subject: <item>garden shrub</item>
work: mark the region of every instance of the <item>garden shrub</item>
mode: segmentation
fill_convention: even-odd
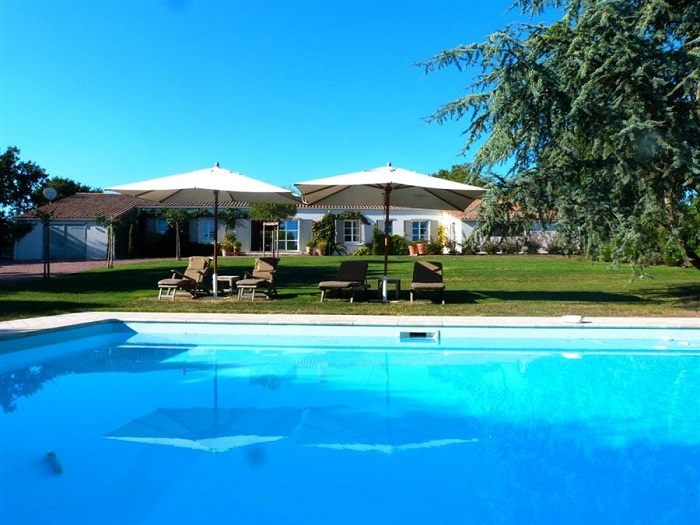
[[[665,265],[670,266],[679,266],[684,263],[683,253],[681,248],[676,242],[669,240],[666,244],[663,251],[663,261]]]
[[[542,248],[542,243],[540,239],[534,236],[528,236],[523,241],[523,245],[527,250],[527,254],[538,254],[540,249]]]
[[[499,248],[498,243],[495,242],[491,240],[485,240],[481,247],[481,251],[482,251],[490,255],[492,255],[498,253]]]
[[[441,243],[437,242],[430,242],[427,246],[426,253],[430,255],[442,255],[443,253],[443,247]]]
[[[600,248],[599,259],[604,262],[612,262],[613,258],[613,246],[609,243],[604,243]]]
[[[401,235],[395,234],[389,235],[389,255],[408,255],[408,243]],[[384,233],[375,228],[373,231],[372,243],[370,245],[371,254],[376,255],[384,255]]]
[[[389,253],[392,255],[408,255],[408,243],[403,236],[396,234],[392,234],[389,238]]]
[[[504,254],[518,254],[521,250],[521,246],[520,241],[516,238],[509,238],[511,239],[506,239],[501,242],[500,247],[500,251]]]
[[[373,255],[372,248],[372,244],[370,243],[366,243],[366,244],[357,249],[353,254],[353,255],[358,256],[366,256]]]
[[[463,237],[461,251],[462,255],[473,255],[479,252],[479,248],[481,243],[479,234],[475,231],[471,231],[473,232],[468,236]]]

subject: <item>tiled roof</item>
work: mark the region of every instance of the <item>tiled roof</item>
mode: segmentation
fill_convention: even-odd
[[[472,202],[466,209],[464,212],[454,211],[447,211],[447,213],[462,220],[476,220],[478,215],[479,207],[481,203],[481,199],[477,199]]]
[[[113,217],[117,218],[138,208],[142,209],[162,208],[166,207],[191,208],[202,208],[213,207],[214,203],[205,201],[196,201],[165,205],[149,200],[124,194],[102,193],[78,193],[39,208],[43,212],[53,212],[52,219],[93,219],[97,216]],[[223,201],[219,203],[219,207],[223,209],[248,207],[248,203]],[[20,216],[20,218],[31,219],[36,217],[36,211],[33,210]]]
[[[474,221],[478,220],[479,208],[482,202],[482,199],[477,199],[470,204],[467,208],[464,213],[458,212],[447,212],[454,216],[459,218],[463,220],[469,220]],[[552,221],[556,219],[556,213],[551,213],[548,219],[545,215],[545,220]],[[515,211],[520,209],[516,206]],[[536,217],[542,217],[536,215]]]
[[[128,195],[99,193],[78,193],[39,208],[43,212],[52,213],[52,219],[93,219],[97,216],[113,217],[117,218],[135,209],[146,205],[153,207],[154,203],[146,200]],[[36,211],[30,211],[19,218],[36,218]]]

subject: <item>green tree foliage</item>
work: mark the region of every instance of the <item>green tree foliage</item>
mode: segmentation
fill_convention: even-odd
[[[45,181],[41,187],[35,189],[32,196],[32,200],[35,206],[39,207],[49,203],[43,194],[43,189],[47,187],[53,187],[57,192],[57,196],[56,201],[80,192],[99,193],[103,191],[99,188],[94,188],[67,178],[61,177],[51,177]]]
[[[289,220],[296,214],[297,208],[296,204],[282,204],[260,203],[255,203],[251,205],[249,215],[251,219],[264,221],[279,222]]]
[[[319,220],[315,221],[312,226],[312,237],[318,247],[318,243],[325,243],[326,247],[331,247],[335,245],[337,215],[330,213],[326,213]]]
[[[451,170],[441,169],[436,173],[432,175],[436,177],[461,183],[484,187],[488,184],[489,178],[481,176],[479,172],[471,168],[469,164],[465,163],[465,164],[454,165],[449,169]]]
[[[107,217],[103,215],[99,215],[94,218],[97,224],[106,228],[107,230],[107,243],[106,254],[107,268],[113,268],[114,262],[116,242],[115,237],[115,226],[120,223],[120,220],[113,217]]]
[[[167,208],[162,213],[163,218],[167,221],[168,225],[175,233],[175,259],[180,260],[182,256],[181,251],[182,242],[181,238],[185,228],[191,219],[195,218],[196,214],[194,214],[188,210],[181,208]]]
[[[140,229],[137,221],[130,223],[128,228],[127,253],[127,258],[135,258],[139,256],[140,252]]]
[[[20,150],[16,147],[10,146],[0,156],[0,251],[9,251],[16,235],[21,235],[27,232],[26,228],[21,231],[17,229],[14,221],[14,217],[35,207],[31,197],[36,189],[42,187],[47,176],[44,170],[32,162],[20,160]]]
[[[20,150],[16,147],[10,146],[5,152],[0,155],[0,209],[0,213],[4,212],[9,217],[25,212],[35,207],[32,196],[36,190],[42,188],[47,176],[44,170],[32,162],[20,160]]]
[[[659,249],[669,241],[687,251],[682,224],[686,204],[697,194],[700,183],[700,103],[697,98],[700,81],[700,3],[695,0],[516,0],[514,6],[533,16],[554,8],[564,16],[552,24],[513,25],[491,35],[485,42],[460,46],[437,56],[423,64],[430,71],[450,66],[475,72],[468,95],[441,107],[430,119],[437,122],[468,117],[465,149],[480,144],[471,168],[482,173],[499,165],[507,167],[507,174],[492,186],[493,197],[484,206],[499,207],[506,200],[528,217],[544,219],[556,215],[559,232],[591,254],[608,242],[613,246],[614,258],[642,265],[659,256]]]

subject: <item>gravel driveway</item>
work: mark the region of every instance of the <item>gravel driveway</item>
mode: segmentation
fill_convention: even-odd
[[[34,278],[42,279],[43,275],[43,261],[20,262],[14,261],[4,261],[0,260],[0,281]],[[59,261],[51,262],[50,267],[51,276],[56,275],[75,273],[94,268],[106,267],[106,260],[100,260],[98,261]],[[116,266],[153,260],[155,259],[128,259],[124,260],[115,260],[114,265]]]

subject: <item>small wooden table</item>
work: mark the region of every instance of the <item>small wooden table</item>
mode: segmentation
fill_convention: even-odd
[[[230,275],[217,275],[216,279],[217,281],[217,289],[218,287],[218,282],[226,285],[227,286],[221,289],[222,292],[227,289],[227,293],[230,295],[233,295],[236,288],[236,283],[241,277],[237,275],[228,276]]]

